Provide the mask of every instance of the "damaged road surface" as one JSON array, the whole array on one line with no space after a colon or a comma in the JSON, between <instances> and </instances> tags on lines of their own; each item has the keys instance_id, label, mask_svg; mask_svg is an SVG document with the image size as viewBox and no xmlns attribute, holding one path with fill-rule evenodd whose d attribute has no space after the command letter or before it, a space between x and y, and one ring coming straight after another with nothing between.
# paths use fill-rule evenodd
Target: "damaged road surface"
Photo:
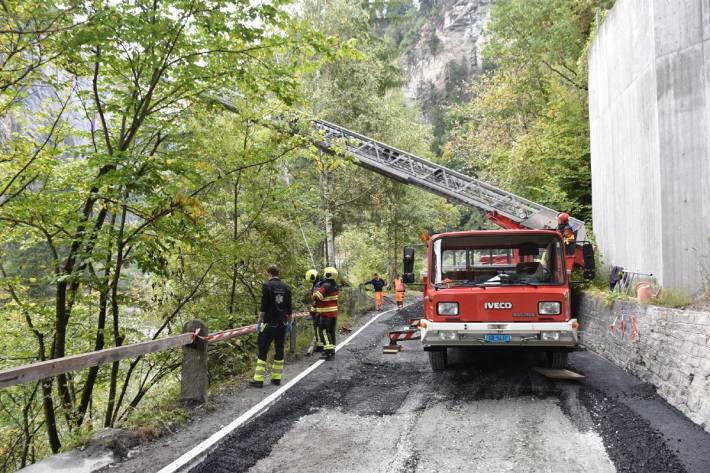
<instances>
[{"instance_id":1,"label":"damaged road surface","mask_svg":"<svg viewBox=\"0 0 710 473\"><path fill-rule=\"evenodd\" d=\"M374 322L337 354L334 361L325 363L301 381L265 411L223 439L191 472L448 472L452 471L497 472L710 472L710 436L660 399L651 388L588 351L570 355L570 367L588 377L576 383L549 380L532 369L542 361L533 353L498 350L450 350L449 367L445 372L431 372L426 354L417 342L407 344L399 355L381 354L387 330L405 325L407 319L420 315L420 303Z\"/></svg>"}]
</instances>

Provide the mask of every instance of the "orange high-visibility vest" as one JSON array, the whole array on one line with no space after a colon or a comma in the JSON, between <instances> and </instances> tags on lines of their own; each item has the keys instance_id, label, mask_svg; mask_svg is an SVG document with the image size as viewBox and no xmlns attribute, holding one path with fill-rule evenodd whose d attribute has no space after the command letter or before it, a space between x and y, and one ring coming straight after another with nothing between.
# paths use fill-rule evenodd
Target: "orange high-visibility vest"
<instances>
[{"instance_id":1,"label":"orange high-visibility vest","mask_svg":"<svg viewBox=\"0 0 710 473\"><path fill-rule=\"evenodd\" d=\"M403 283L402 283L400 279L396 279L395 282L395 291L398 292L405 292L405 287Z\"/></svg>"}]
</instances>

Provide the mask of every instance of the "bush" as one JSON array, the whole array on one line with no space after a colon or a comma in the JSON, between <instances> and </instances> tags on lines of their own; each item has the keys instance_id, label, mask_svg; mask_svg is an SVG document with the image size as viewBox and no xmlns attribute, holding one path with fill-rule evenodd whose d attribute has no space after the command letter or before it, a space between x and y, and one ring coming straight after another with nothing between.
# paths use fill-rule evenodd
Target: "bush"
<instances>
[{"instance_id":1,"label":"bush","mask_svg":"<svg viewBox=\"0 0 710 473\"><path fill-rule=\"evenodd\" d=\"M684 307L690 304L691 300L689 296L684 291L672 288L663 288L655 299L652 301L654 305L673 308L679 308Z\"/></svg>"}]
</instances>

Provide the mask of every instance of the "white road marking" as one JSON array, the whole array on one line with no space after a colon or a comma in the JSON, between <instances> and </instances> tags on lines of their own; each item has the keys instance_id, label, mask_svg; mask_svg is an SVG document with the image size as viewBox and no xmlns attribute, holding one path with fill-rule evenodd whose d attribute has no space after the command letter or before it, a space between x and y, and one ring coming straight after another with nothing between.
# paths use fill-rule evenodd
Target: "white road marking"
<instances>
[{"instance_id":1,"label":"white road marking","mask_svg":"<svg viewBox=\"0 0 710 473\"><path fill-rule=\"evenodd\" d=\"M159 470L158 473L173 473L178 471L199 456L214 446L222 439L238 428L253 417L259 414L277 400L292 387L324 363L324 360L318 360L282 387L268 396L229 424L187 452L171 463ZM386 314L396 311L398 309L394 308L378 314L336 347L336 352L347 345L351 341L371 324Z\"/></svg>"}]
</instances>

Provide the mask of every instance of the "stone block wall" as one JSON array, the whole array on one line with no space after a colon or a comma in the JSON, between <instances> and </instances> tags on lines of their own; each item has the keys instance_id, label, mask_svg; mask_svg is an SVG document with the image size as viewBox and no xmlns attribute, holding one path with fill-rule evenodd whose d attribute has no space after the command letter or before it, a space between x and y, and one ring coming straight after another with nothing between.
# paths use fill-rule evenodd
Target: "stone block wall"
<instances>
[{"instance_id":1,"label":"stone block wall","mask_svg":"<svg viewBox=\"0 0 710 473\"><path fill-rule=\"evenodd\" d=\"M659 395L710 433L710 313L641 305L631 302L617 301L611 306L601 297L584 294L577 298L577 316L580 322L581 342L584 346L655 386ZM632 319L637 321L639 336L634 338ZM621 329L622 317L625 323L623 333ZM615 323L615 330L611 330L611 325Z\"/></svg>"}]
</instances>

